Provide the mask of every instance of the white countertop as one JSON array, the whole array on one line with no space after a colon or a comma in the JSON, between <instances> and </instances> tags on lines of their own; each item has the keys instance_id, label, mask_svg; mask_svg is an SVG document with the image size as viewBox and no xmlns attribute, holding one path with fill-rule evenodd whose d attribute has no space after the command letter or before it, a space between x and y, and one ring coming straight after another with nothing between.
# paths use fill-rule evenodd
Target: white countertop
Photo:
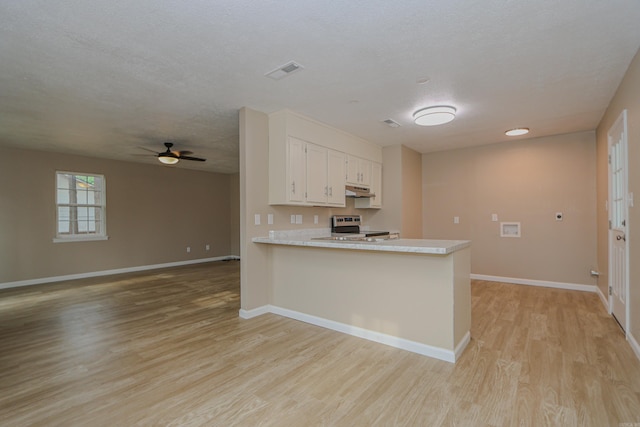
<instances>
[{"instance_id":1,"label":"white countertop","mask_svg":"<svg viewBox=\"0 0 640 427\"><path fill-rule=\"evenodd\" d=\"M443 240L421 239L395 239L372 242L348 241L313 240L312 237L319 237L330 235L326 233L312 232L310 233L306 230L298 230L293 232L282 231L270 232L270 237L256 237L251 240L255 243L326 248L339 249L362 250L396 252L431 254L445 255L470 246L471 242L467 240Z\"/></svg>"}]
</instances>

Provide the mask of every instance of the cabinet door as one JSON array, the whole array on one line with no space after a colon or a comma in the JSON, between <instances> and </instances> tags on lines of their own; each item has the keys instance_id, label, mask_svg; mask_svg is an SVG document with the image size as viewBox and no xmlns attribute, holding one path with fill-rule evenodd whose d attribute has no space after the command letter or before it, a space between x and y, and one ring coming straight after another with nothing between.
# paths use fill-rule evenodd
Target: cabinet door
<instances>
[{"instance_id":1,"label":"cabinet door","mask_svg":"<svg viewBox=\"0 0 640 427\"><path fill-rule=\"evenodd\" d=\"M359 169L358 158L354 156L347 155L346 166L346 183L354 185L359 185Z\"/></svg>"},{"instance_id":2,"label":"cabinet door","mask_svg":"<svg viewBox=\"0 0 640 427\"><path fill-rule=\"evenodd\" d=\"M358 159L359 181L359 185L369 187L371 184L371 166L372 162L368 160L362 159Z\"/></svg>"},{"instance_id":3,"label":"cabinet door","mask_svg":"<svg viewBox=\"0 0 640 427\"><path fill-rule=\"evenodd\" d=\"M288 142L287 165L287 169L286 173L288 189L287 188L288 201L293 202L305 202L306 179L305 142L296 138L289 137Z\"/></svg>"},{"instance_id":4,"label":"cabinet door","mask_svg":"<svg viewBox=\"0 0 640 427\"><path fill-rule=\"evenodd\" d=\"M346 206L345 195L345 185L346 163L346 158L345 154L337 151L329 150L328 153L328 167L327 171L328 177L328 203L333 206Z\"/></svg>"},{"instance_id":5,"label":"cabinet door","mask_svg":"<svg viewBox=\"0 0 640 427\"><path fill-rule=\"evenodd\" d=\"M370 205L373 208L380 208L382 205L382 166L380 163L372 162L371 169L371 190L375 195L375 197L371 198Z\"/></svg>"},{"instance_id":6,"label":"cabinet door","mask_svg":"<svg viewBox=\"0 0 640 427\"><path fill-rule=\"evenodd\" d=\"M328 173L327 159L328 149L311 143L307 143L306 150L306 181L307 185L306 190L306 198L307 202L319 204L326 204L328 197L327 173Z\"/></svg>"}]
</instances>

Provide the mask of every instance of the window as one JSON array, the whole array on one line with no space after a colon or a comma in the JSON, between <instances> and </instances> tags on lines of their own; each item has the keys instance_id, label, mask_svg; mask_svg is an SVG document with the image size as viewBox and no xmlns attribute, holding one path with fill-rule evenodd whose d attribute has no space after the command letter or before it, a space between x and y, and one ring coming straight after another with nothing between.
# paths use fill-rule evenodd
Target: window
<instances>
[{"instance_id":1,"label":"window","mask_svg":"<svg viewBox=\"0 0 640 427\"><path fill-rule=\"evenodd\" d=\"M105 217L106 204L105 191L105 176L70 172L56 172L56 235L55 242L84 240L102 240L107 239Z\"/></svg>"}]
</instances>

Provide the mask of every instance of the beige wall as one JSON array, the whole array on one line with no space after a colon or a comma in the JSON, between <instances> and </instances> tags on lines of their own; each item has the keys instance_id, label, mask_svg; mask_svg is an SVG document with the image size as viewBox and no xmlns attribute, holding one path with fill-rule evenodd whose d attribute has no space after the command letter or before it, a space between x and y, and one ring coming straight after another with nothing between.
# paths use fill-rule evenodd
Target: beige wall
<instances>
[{"instance_id":1,"label":"beige wall","mask_svg":"<svg viewBox=\"0 0 640 427\"><path fill-rule=\"evenodd\" d=\"M626 73L597 129L597 166L598 254L598 261L601 274L599 286L603 294L607 295L608 277L608 214L604 207L608 196L608 177L607 164L608 148L607 133L624 108L628 110L628 153L629 187L628 191L635 194L635 207L629 207L628 233L630 269L630 275L628 303L630 314L630 323L627 331L638 341L640 337L640 265L637 261L640 257L640 210L639 206L640 194L640 52L635 56Z\"/></svg>"},{"instance_id":2,"label":"beige wall","mask_svg":"<svg viewBox=\"0 0 640 427\"><path fill-rule=\"evenodd\" d=\"M596 247L595 135L593 131L495 144L481 147L441 152L423 155L423 234L425 238L448 239L467 239L472 241L472 273L484 275L543 281L593 285L596 281L589 276L590 268L597 268ZM522 238L500 238L499 221L521 223ZM555 221L555 212L564 212L564 221ZM491 222L492 213L498 214L499 222ZM453 217L459 216L460 224L454 224Z\"/></svg>"},{"instance_id":3,"label":"beige wall","mask_svg":"<svg viewBox=\"0 0 640 427\"><path fill-rule=\"evenodd\" d=\"M4 148L0 161L0 283L28 280L230 255L230 175L191 171L183 169L51 153ZM106 179L108 241L52 243L55 232L55 170L104 174ZM205 244L210 244L210 251L205 250ZM191 253L186 252L186 246L191 246Z\"/></svg>"},{"instance_id":4,"label":"beige wall","mask_svg":"<svg viewBox=\"0 0 640 427\"><path fill-rule=\"evenodd\" d=\"M402 192L403 196L402 207L402 228L401 235L405 238L422 238L422 158L421 154L407 147L402 146Z\"/></svg>"},{"instance_id":5,"label":"beige wall","mask_svg":"<svg viewBox=\"0 0 640 427\"><path fill-rule=\"evenodd\" d=\"M230 240L230 254L236 256L240 256L240 175L239 174L233 174L229 176L229 180L230 186L229 190L230 206L230 229L231 233Z\"/></svg>"},{"instance_id":6,"label":"beige wall","mask_svg":"<svg viewBox=\"0 0 640 427\"><path fill-rule=\"evenodd\" d=\"M369 221L372 228L399 231L403 238L422 238L422 159L421 154L407 147L400 145L386 147L382 148L383 164L383 178L382 209L378 211L371 211Z\"/></svg>"}]
</instances>

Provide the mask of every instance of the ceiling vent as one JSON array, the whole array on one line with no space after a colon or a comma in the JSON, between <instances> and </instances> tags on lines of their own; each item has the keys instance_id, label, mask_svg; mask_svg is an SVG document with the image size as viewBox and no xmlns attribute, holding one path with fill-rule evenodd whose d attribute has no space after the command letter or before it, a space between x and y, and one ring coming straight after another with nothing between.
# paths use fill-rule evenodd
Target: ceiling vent
<instances>
[{"instance_id":1,"label":"ceiling vent","mask_svg":"<svg viewBox=\"0 0 640 427\"><path fill-rule=\"evenodd\" d=\"M383 123L387 124L389 127L396 128L400 127L401 125L397 122L392 119L385 119L387 120L383 120Z\"/></svg>"},{"instance_id":2,"label":"ceiling vent","mask_svg":"<svg viewBox=\"0 0 640 427\"><path fill-rule=\"evenodd\" d=\"M275 80L279 80L292 74L304 68L303 66L293 61L291 61L264 75Z\"/></svg>"}]
</instances>

